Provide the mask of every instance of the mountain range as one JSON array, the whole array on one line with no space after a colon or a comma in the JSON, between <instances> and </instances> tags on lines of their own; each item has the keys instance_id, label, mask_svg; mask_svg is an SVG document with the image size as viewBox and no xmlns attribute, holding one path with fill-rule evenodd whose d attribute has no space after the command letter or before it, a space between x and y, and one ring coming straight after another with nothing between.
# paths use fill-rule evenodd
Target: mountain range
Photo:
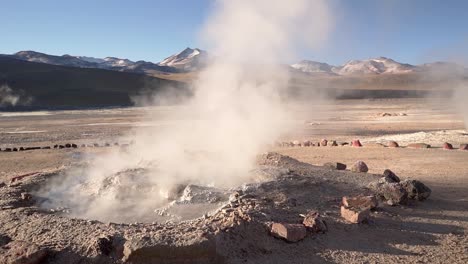
<instances>
[{"instance_id":1,"label":"mountain range","mask_svg":"<svg viewBox=\"0 0 468 264\"><path fill-rule=\"evenodd\" d=\"M98 58L82 56L72 56L67 54L61 56L51 55L33 51L21 51L11 55L2 55L26 61L33 62L64 66L84 68L94 68L130 72L151 74L156 73L184 73L197 71L204 67L207 63L209 56L206 51L196 48L187 48L176 54L172 55L157 63L145 61L133 61L114 57ZM392 59L384 57L380 57L363 60L351 60L344 64L339 66L332 65L322 62L307 60L303 60L290 66L292 70L314 75L346 76L365 75L392 74L400 74L416 72L435 71L445 71L466 72L466 68L457 64L446 62L438 62L419 65L414 65L398 62Z\"/></svg>"},{"instance_id":2,"label":"mountain range","mask_svg":"<svg viewBox=\"0 0 468 264\"><path fill-rule=\"evenodd\" d=\"M146 61L133 61L128 59L113 57L100 58L66 55L58 56L32 51L22 51L9 55L0 55L0 109L24 110L31 109L61 109L90 107L131 106L139 97L146 98L156 95L166 98L168 94L171 99L164 102L175 102L191 96L193 91L189 84L197 77L197 72L205 67L211 55L200 49L187 48L157 63ZM438 62L419 65L412 65L398 62L389 58L380 57L366 60L353 60L339 66L330 65L326 63L307 60L282 67L290 72L291 78L285 96L304 100L318 95L341 99L366 98L420 97L436 93L448 94L462 83L468 88L468 70L462 66L447 62Z\"/></svg>"}]
</instances>

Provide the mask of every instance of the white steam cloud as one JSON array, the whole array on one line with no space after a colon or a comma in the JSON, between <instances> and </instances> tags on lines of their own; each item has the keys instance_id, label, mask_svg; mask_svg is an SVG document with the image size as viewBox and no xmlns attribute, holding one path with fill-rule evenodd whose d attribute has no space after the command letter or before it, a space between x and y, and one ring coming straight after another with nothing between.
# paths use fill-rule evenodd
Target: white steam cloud
<instances>
[{"instance_id":1,"label":"white steam cloud","mask_svg":"<svg viewBox=\"0 0 468 264\"><path fill-rule=\"evenodd\" d=\"M0 106L14 106L19 102L20 98L20 96L15 94L11 88L7 85L4 85L0 86Z\"/></svg>"},{"instance_id":2,"label":"white steam cloud","mask_svg":"<svg viewBox=\"0 0 468 264\"><path fill-rule=\"evenodd\" d=\"M195 95L186 105L172 108L176 110L171 118L181 120L175 124L160 127L159 108L154 108L150 118L154 124L135 131L135 143L125 152L112 153L95 159L89 167L44 190L45 195L52 198L74 200L67 205L72 207L72 213L84 217L106 220L135 219L144 214L142 208L155 208L167 202L168 191L174 189L177 185L190 183L228 187L237 185L250 180L249 172L254 166L255 156L288 130L288 110L280 97L281 91L287 88L289 79L288 72L281 64L294 59L296 47L319 48L324 42L332 24L326 0L223 0L216 2L212 13L208 18L201 33L202 38L208 49L215 54L206 69L202 72L194 85ZM145 167L145 171L129 178L114 178L117 173ZM121 185L116 189L104 188L117 181ZM88 186L89 197L76 186Z\"/></svg>"}]
</instances>

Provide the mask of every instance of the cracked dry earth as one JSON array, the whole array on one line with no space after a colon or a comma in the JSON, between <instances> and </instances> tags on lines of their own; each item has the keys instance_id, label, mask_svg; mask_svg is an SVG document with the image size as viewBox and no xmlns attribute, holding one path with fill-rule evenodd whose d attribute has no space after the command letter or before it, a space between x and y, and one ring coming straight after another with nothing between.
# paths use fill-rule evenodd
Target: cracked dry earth
<instances>
[{"instance_id":1,"label":"cracked dry earth","mask_svg":"<svg viewBox=\"0 0 468 264\"><path fill-rule=\"evenodd\" d=\"M350 224L340 217L340 197L371 193L366 187L371 182L378 180L381 175L368 173L356 173L332 170L302 162L274 152L259 156L258 166L276 170L282 173L272 173L261 182L244 185L232 191L231 199L217 210L211 212L203 217L179 222L119 224L72 218L58 212L51 212L39 207L35 202L36 197L29 195L50 177L60 177L60 171L47 171L22 178L13 182L9 181L0 188L0 240L1 246L0 255L1 263L402 263L467 263L468 252L466 201L445 201L429 199L423 202L413 201L409 205L393 207L380 203L367 224ZM296 243L289 243L268 234L273 222L302 223L301 215L310 210L317 210L329 226L326 234L309 233L305 239ZM436 210L442 208L453 211L446 217L441 216L444 212Z\"/></svg>"}]
</instances>

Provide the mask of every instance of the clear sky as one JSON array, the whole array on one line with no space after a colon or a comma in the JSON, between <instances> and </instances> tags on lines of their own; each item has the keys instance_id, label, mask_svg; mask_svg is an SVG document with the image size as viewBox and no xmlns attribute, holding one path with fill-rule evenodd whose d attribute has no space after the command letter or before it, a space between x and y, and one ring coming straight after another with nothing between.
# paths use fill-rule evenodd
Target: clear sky
<instances>
[{"instance_id":1,"label":"clear sky","mask_svg":"<svg viewBox=\"0 0 468 264\"><path fill-rule=\"evenodd\" d=\"M197 33L210 9L212 0L48 0L0 0L0 13L3 24L0 28L0 53L8 54L23 50L31 50L58 55L66 54L99 57L113 56L135 60L144 60L156 62L187 47L199 47ZM330 0L333 15L336 21L329 41L322 50L313 52L306 49L299 51L301 58L327 62L333 64L341 64L351 59L363 59L380 56L386 56L400 61L414 64L448 59L468 62L468 0Z\"/></svg>"}]
</instances>

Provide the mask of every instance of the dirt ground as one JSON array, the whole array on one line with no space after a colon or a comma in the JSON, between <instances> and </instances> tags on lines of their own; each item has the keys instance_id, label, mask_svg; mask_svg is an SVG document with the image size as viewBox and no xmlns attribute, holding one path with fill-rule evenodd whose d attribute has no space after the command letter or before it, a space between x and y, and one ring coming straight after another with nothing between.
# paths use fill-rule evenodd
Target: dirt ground
<instances>
[{"instance_id":1,"label":"dirt ground","mask_svg":"<svg viewBox=\"0 0 468 264\"><path fill-rule=\"evenodd\" d=\"M360 138L365 147L356 148L347 146L331 147L276 147L271 150L303 162L320 166L327 162L340 162L350 165L360 159L369 165L369 175L363 178L363 183L368 182L373 174L381 174L386 169L390 169L402 178L419 179L433 190L429 200L408 205L394 207L386 206L380 214L376 214L373 223L366 225L345 224L333 219L328 233L293 244L277 240L267 243L263 253L253 253L241 247L250 247L243 237L234 237L229 239L243 241L232 248L246 254L231 255L232 259L228 263L246 262L251 263L468 263L468 151L444 150L439 147L447 140L457 148L459 144L468 143L468 136L460 116L441 102L418 99L397 99L393 100L350 100L334 104L309 106L303 105L294 107L297 119L289 121L297 127L292 133L283 136L284 140L309 140L316 142L323 138L345 142ZM132 133L132 127L148 125L143 116L147 108L129 108L123 109L29 113L0 113L0 149L25 146L51 146L55 144L74 143L79 144L128 142L120 137ZM38 171L57 170L69 166L80 159L81 153L93 153L106 152L106 148L66 148L22 151L18 152L0 152L0 181L7 182L14 176ZM366 147L370 142L385 142L396 139L403 146L409 143L427 142L434 148L425 149ZM162 107L156 111L161 116L161 125L170 125L175 121L170 119L171 107ZM312 170L309 174L319 178L322 171ZM340 209L329 209L332 216ZM334 199L346 194L336 193ZM395 116L382 116L384 112ZM287 193L294 193L294 189L290 189ZM359 175L351 175L359 180ZM221 248L230 246L226 243Z\"/></svg>"}]
</instances>

